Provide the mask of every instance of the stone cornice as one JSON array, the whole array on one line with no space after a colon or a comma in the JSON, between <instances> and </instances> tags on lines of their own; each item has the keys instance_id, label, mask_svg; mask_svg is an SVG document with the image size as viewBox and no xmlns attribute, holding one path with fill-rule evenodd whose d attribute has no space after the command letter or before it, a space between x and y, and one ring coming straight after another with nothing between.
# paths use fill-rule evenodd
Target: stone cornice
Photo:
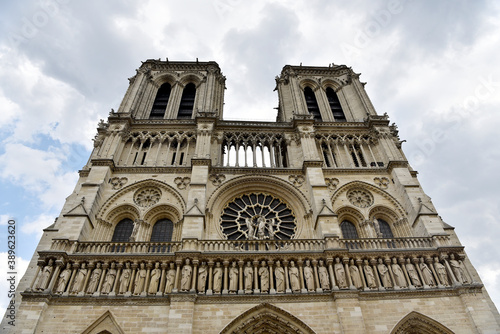
<instances>
[{"instance_id":1,"label":"stone cornice","mask_svg":"<svg viewBox=\"0 0 500 334\"><path fill-rule=\"evenodd\" d=\"M113 171L115 167L114 161L111 159L92 159L91 162L91 166L93 167L97 166L110 167Z\"/></svg>"}]
</instances>

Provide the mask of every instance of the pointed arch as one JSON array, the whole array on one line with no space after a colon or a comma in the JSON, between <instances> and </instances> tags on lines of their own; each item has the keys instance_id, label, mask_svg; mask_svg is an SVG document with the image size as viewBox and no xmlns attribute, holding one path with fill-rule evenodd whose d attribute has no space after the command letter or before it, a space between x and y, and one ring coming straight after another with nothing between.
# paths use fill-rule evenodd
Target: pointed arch
<instances>
[{"instance_id":1,"label":"pointed arch","mask_svg":"<svg viewBox=\"0 0 500 334\"><path fill-rule=\"evenodd\" d=\"M90 325L87 329L82 332L82 334L101 334L105 333L124 334L124 332L118 324L115 318L111 312L108 310L103 314Z\"/></svg>"},{"instance_id":2,"label":"pointed arch","mask_svg":"<svg viewBox=\"0 0 500 334\"><path fill-rule=\"evenodd\" d=\"M372 194L376 194L381 196L392 204L393 207L390 209L398 214L399 218L405 218L406 216L405 210L396 198L391 195L385 191L380 189L377 187L368 183L361 181L352 181L340 187L332 196L331 201L335 212L338 205L343 205L341 200L337 201L341 195L347 192L352 189L357 188L369 190ZM377 203L372 204L377 206Z\"/></svg>"},{"instance_id":3,"label":"pointed arch","mask_svg":"<svg viewBox=\"0 0 500 334\"><path fill-rule=\"evenodd\" d=\"M415 311L414 310L398 322L391 332L391 334L454 334L452 331L443 325L429 317Z\"/></svg>"},{"instance_id":4,"label":"pointed arch","mask_svg":"<svg viewBox=\"0 0 500 334\"><path fill-rule=\"evenodd\" d=\"M293 334L313 334L315 333L311 328L298 318L286 311L273 305L267 303L263 303L248 310L229 323L219 334L254 333L260 333Z\"/></svg>"},{"instance_id":5,"label":"pointed arch","mask_svg":"<svg viewBox=\"0 0 500 334\"><path fill-rule=\"evenodd\" d=\"M127 212L134 213L133 218L136 219L144 219L144 218L134 201L134 194L138 189L151 187L155 187L161 190L162 194L158 203L150 208L150 209L147 213L153 212L152 210L158 206L162 206L167 205L168 207L173 219L180 220L185 211L185 201L178 191L166 183L155 179L146 179L129 185L119 190L106 201L98 211L97 218L109 222L115 221L122 217L118 215L119 211L114 211L118 208L114 208L115 203L127 203L127 204L119 206L119 208L125 208Z\"/></svg>"}]
</instances>

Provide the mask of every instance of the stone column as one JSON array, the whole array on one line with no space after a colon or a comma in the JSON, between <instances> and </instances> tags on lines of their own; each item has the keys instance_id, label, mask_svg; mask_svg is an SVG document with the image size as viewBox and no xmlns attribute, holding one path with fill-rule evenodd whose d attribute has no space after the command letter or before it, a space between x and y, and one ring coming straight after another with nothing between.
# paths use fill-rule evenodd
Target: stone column
<instances>
[{"instance_id":1,"label":"stone column","mask_svg":"<svg viewBox=\"0 0 500 334\"><path fill-rule=\"evenodd\" d=\"M418 273L419 277L424 289L429 289L430 287L426 284L428 283L424 280L419 264L419 258L414 257L413 259L412 257L412 261Z\"/></svg>"},{"instance_id":2,"label":"stone column","mask_svg":"<svg viewBox=\"0 0 500 334\"><path fill-rule=\"evenodd\" d=\"M166 272L166 270L168 266L168 264L164 262L162 262L160 266L162 270L161 272L161 276L160 283L158 291L156 295L162 296L164 292L165 288Z\"/></svg>"},{"instance_id":3,"label":"stone column","mask_svg":"<svg viewBox=\"0 0 500 334\"><path fill-rule=\"evenodd\" d=\"M109 296L115 296L116 294L116 290L119 284L119 280L121 272L121 270L123 267L123 262L122 264L121 262L116 265L117 269L117 271L114 283L112 288L109 294Z\"/></svg>"},{"instance_id":4,"label":"stone column","mask_svg":"<svg viewBox=\"0 0 500 334\"><path fill-rule=\"evenodd\" d=\"M376 281L379 288L379 290L385 290L385 289L381 283L378 272L377 264L377 260L372 258L371 260L370 258L370 264L371 264Z\"/></svg>"},{"instance_id":5,"label":"stone column","mask_svg":"<svg viewBox=\"0 0 500 334\"><path fill-rule=\"evenodd\" d=\"M223 289L222 294L228 294L228 270L229 262L228 260L224 260L223 262L224 270L224 276Z\"/></svg>"},{"instance_id":6,"label":"stone column","mask_svg":"<svg viewBox=\"0 0 500 334\"><path fill-rule=\"evenodd\" d=\"M259 261L255 260L254 262L253 260L254 270L254 294L256 294L260 293L259 284L258 269Z\"/></svg>"},{"instance_id":7,"label":"stone column","mask_svg":"<svg viewBox=\"0 0 500 334\"><path fill-rule=\"evenodd\" d=\"M273 267L274 261L270 260L268 261L269 279L270 288L269 293L272 294L276 294L276 291L274 287L274 272Z\"/></svg>"},{"instance_id":8,"label":"stone column","mask_svg":"<svg viewBox=\"0 0 500 334\"><path fill-rule=\"evenodd\" d=\"M331 282L332 288L332 290L339 290L339 288L336 284L336 281L334 276L333 267L333 258L327 258L327 260L328 270Z\"/></svg>"},{"instance_id":9,"label":"stone column","mask_svg":"<svg viewBox=\"0 0 500 334\"><path fill-rule=\"evenodd\" d=\"M57 260L55 264L56 265L56 269L52 276L52 277L49 284L47 288L44 292L48 292L46 293L52 292L54 286L56 282L59 275L60 270L63 265L63 262L59 260Z\"/></svg>"},{"instance_id":10,"label":"stone column","mask_svg":"<svg viewBox=\"0 0 500 334\"><path fill-rule=\"evenodd\" d=\"M138 266L138 264L139 263L135 262L131 264L132 273L131 275L131 279L129 283L128 291L123 295L128 296L130 296L131 295L133 291L132 288L135 282L135 277Z\"/></svg>"},{"instance_id":11,"label":"stone column","mask_svg":"<svg viewBox=\"0 0 500 334\"><path fill-rule=\"evenodd\" d=\"M199 262L200 261L196 259L192 261L193 263L192 281L191 286L190 292L195 293L196 293L197 276L198 275L197 271Z\"/></svg>"},{"instance_id":12,"label":"stone column","mask_svg":"<svg viewBox=\"0 0 500 334\"><path fill-rule=\"evenodd\" d=\"M362 282L363 290L365 290L368 288L367 285L366 280L364 275L364 271L362 267L362 262L364 261L360 259L356 259L355 261L357 265L359 272L360 277Z\"/></svg>"},{"instance_id":13,"label":"stone column","mask_svg":"<svg viewBox=\"0 0 500 334\"><path fill-rule=\"evenodd\" d=\"M101 289L104 279L106 275L107 270L109 266L109 263L107 262L105 262L102 267L102 270L101 275L97 289L94 293L93 295L95 296L99 296L101 291Z\"/></svg>"},{"instance_id":14,"label":"stone column","mask_svg":"<svg viewBox=\"0 0 500 334\"><path fill-rule=\"evenodd\" d=\"M147 261L149 262L146 265L147 271L146 276L146 280L144 288L142 292L141 291L141 295L148 295L148 293L150 282L150 276L152 265L151 261Z\"/></svg>"},{"instance_id":15,"label":"stone column","mask_svg":"<svg viewBox=\"0 0 500 334\"><path fill-rule=\"evenodd\" d=\"M208 288L206 292L207 295L212 295L213 293L213 270L214 262L210 260L208 263L209 270L208 279Z\"/></svg>"},{"instance_id":16,"label":"stone column","mask_svg":"<svg viewBox=\"0 0 500 334\"><path fill-rule=\"evenodd\" d=\"M357 290L356 289L352 283L352 279L350 274L349 265L349 259L348 257L344 257L343 256L342 261L344 265L344 269L346 274L347 282L349 289Z\"/></svg>"},{"instance_id":17,"label":"stone column","mask_svg":"<svg viewBox=\"0 0 500 334\"><path fill-rule=\"evenodd\" d=\"M299 272L299 277L301 292L303 293L307 293L307 288L306 290L305 285L303 273L303 261L298 259L297 264Z\"/></svg>"},{"instance_id":18,"label":"stone column","mask_svg":"<svg viewBox=\"0 0 500 334\"><path fill-rule=\"evenodd\" d=\"M175 263L176 263L176 272L175 276L174 285L172 292L172 293L176 293L179 291L179 287L180 269L182 264L182 260L181 259L177 259Z\"/></svg>"},{"instance_id":19,"label":"stone column","mask_svg":"<svg viewBox=\"0 0 500 334\"><path fill-rule=\"evenodd\" d=\"M392 263L390 258L386 257L384 260L385 264L388 268L392 283L392 284L395 290L397 286L396 281L394 278L394 277L391 264Z\"/></svg>"},{"instance_id":20,"label":"stone column","mask_svg":"<svg viewBox=\"0 0 500 334\"><path fill-rule=\"evenodd\" d=\"M244 294L243 281L243 266L244 262L243 260L239 260L238 263L239 270L238 281L238 294Z\"/></svg>"},{"instance_id":21,"label":"stone column","mask_svg":"<svg viewBox=\"0 0 500 334\"><path fill-rule=\"evenodd\" d=\"M323 292L323 290L319 282L317 265L318 261L314 259L314 260L311 261L311 263L313 267L314 276L314 280L316 288L316 292Z\"/></svg>"},{"instance_id":22,"label":"stone column","mask_svg":"<svg viewBox=\"0 0 500 334\"><path fill-rule=\"evenodd\" d=\"M85 295L88 283L89 280L92 275L92 271L93 271L95 265L93 262L89 262L87 268L87 273L84 284L82 289L83 290L78 293L78 296L83 296Z\"/></svg>"},{"instance_id":23,"label":"stone column","mask_svg":"<svg viewBox=\"0 0 500 334\"><path fill-rule=\"evenodd\" d=\"M288 260L283 260L284 271L285 275L285 293L292 293L291 289L290 288L289 278L288 269L288 264L289 264Z\"/></svg>"}]
</instances>

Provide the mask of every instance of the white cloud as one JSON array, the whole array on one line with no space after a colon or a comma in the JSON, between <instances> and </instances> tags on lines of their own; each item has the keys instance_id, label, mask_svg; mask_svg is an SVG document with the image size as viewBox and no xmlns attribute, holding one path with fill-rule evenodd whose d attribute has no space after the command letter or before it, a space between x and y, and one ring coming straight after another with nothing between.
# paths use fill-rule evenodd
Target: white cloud
<instances>
[{"instance_id":1,"label":"white cloud","mask_svg":"<svg viewBox=\"0 0 500 334\"><path fill-rule=\"evenodd\" d=\"M48 227L54 223L54 215L42 214L30 220L26 220L20 228L21 232L27 234L35 234L37 239L40 239L43 233L43 229Z\"/></svg>"},{"instance_id":2,"label":"white cloud","mask_svg":"<svg viewBox=\"0 0 500 334\"><path fill-rule=\"evenodd\" d=\"M40 197L42 203L49 209L55 207L61 207L65 197L71 193L77 181L77 175L74 171L68 172L64 171L61 167L61 163L65 160L65 154L64 150L53 149L52 151L44 151L31 148L21 144L7 144L5 147L5 153L0 156L0 178L14 182L25 188L28 193L34 194Z\"/></svg>"}]
</instances>

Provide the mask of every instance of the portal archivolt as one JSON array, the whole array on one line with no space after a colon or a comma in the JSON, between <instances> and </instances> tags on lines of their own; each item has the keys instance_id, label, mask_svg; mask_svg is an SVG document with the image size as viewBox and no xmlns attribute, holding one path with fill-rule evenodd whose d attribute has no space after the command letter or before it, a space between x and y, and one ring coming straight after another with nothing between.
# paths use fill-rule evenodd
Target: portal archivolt
<instances>
[{"instance_id":1,"label":"portal archivolt","mask_svg":"<svg viewBox=\"0 0 500 334\"><path fill-rule=\"evenodd\" d=\"M262 334L266 333L287 334L314 334L315 332L299 319L287 312L277 307L270 304L264 303L246 311L231 322L220 332L221 334L252 333L258 333Z\"/></svg>"}]
</instances>

